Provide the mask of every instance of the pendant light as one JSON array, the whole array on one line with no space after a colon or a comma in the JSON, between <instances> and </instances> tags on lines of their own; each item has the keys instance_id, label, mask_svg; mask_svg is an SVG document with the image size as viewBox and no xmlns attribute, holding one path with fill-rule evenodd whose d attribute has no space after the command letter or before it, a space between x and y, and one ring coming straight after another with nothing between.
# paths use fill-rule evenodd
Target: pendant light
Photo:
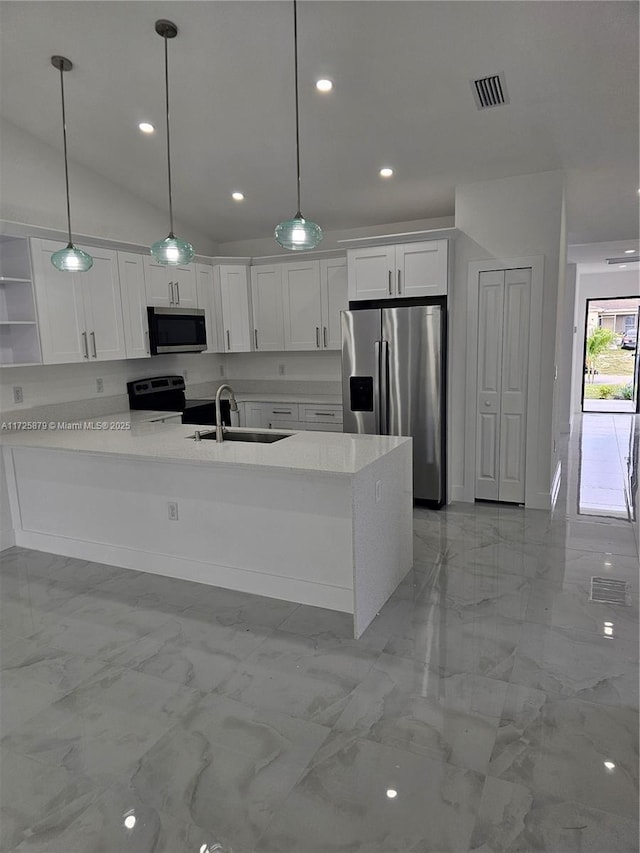
<instances>
[{"instance_id":1,"label":"pendant light","mask_svg":"<svg viewBox=\"0 0 640 853\"><path fill-rule=\"evenodd\" d=\"M189 263L193 258L194 250L191 244L178 238L174 235L172 196L170 144L169 107L168 56L168 40L176 37L178 30L175 24L168 20L160 19L155 22L155 32L162 37L164 41L166 109L166 130L168 174L170 232L167 237L154 243L150 249L151 253L160 264L167 265L180 265Z\"/></svg>"},{"instance_id":2,"label":"pendant light","mask_svg":"<svg viewBox=\"0 0 640 853\"><path fill-rule=\"evenodd\" d=\"M87 271L93 266L93 258L87 253L76 247L72 242L71 227L67 148L65 103L64 90L64 73L72 69L73 65L70 60L62 56L54 55L51 59L51 63L60 73L64 154L67 214L68 228L68 243L66 247L55 252L51 257L52 264L60 271L75 272L82 272Z\"/></svg>"},{"instance_id":3,"label":"pendant light","mask_svg":"<svg viewBox=\"0 0 640 853\"><path fill-rule=\"evenodd\" d=\"M294 24L295 83L296 146L297 180L297 212L292 219L280 223L275 230L276 241L284 248L292 251L313 249L320 243L323 237L321 228L315 223L304 218L301 213L300 198L300 160L299 127L298 80L297 20L297 2L293 0Z\"/></svg>"}]
</instances>

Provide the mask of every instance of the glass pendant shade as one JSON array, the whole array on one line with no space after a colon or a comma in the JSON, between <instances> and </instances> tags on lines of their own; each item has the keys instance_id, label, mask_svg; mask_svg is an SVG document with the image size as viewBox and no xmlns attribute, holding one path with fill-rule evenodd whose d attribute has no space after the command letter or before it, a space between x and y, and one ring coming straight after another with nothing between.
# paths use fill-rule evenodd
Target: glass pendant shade
<instances>
[{"instance_id":1,"label":"glass pendant shade","mask_svg":"<svg viewBox=\"0 0 640 853\"><path fill-rule=\"evenodd\" d=\"M188 264L192 259L194 255L194 250L191 244L176 237L172 233L164 239L156 242L151 246L150 251L152 255L158 263L165 265L181 265Z\"/></svg>"},{"instance_id":2,"label":"glass pendant shade","mask_svg":"<svg viewBox=\"0 0 640 853\"><path fill-rule=\"evenodd\" d=\"M93 265L93 257L70 243L66 247L57 251L51 255L51 262L55 268L60 271L73 272L84 272L89 270Z\"/></svg>"},{"instance_id":3,"label":"glass pendant shade","mask_svg":"<svg viewBox=\"0 0 640 853\"><path fill-rule=\"evenodd\" d=\"M277 242L284 248L288 250L307 250L315 248L322 240L323 236L321 228L316 223L304 219L299 211L294 218L283 222L278 225L275 230L275 237Z\"/></svg>"}]
</instances>

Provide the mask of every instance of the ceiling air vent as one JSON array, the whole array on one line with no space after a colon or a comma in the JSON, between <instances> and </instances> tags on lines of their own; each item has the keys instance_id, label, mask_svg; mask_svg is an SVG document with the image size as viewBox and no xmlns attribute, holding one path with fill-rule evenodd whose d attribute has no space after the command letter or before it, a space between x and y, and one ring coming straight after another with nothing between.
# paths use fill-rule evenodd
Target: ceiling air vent
<instances>
[{"instance_id":1,"label":"ceiling air vent","mask_svg":"<svg viewBox=\"0 0 640 853\"><path fill-rule=\"evenodd\" d=\"M640 257L631 257L628 255L616 258L610 258L606 259L608 265L623 264L636 263L640 261Z\"/></svg>"},{"instance_id":2,"label":"ceiling air vent","mask_svg":"<svg viewBox=\"0 0 640 853\"><path fill-rule=\"evenodd\" d=\"M480 110L509 103L509 100L504 77L504 72L498 74L470 81L477 108Z\"/></svg>"}]
</instances>

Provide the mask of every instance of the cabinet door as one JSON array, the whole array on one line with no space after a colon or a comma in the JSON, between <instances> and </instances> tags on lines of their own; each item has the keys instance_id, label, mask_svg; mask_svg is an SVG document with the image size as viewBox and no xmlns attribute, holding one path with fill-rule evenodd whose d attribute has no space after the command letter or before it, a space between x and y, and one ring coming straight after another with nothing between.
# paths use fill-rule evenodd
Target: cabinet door
<instances>
[{"instance_id":1,"label":"cabinet door","mask_svg":"<svg viewBox=\"0 0 640 853\"><path fill-rule=\"evenodd\" d=\"M447 291L447 240L436 240L416 243L403 244L396 246L396 287L397 295L401 297L408 297L446 295Z\"/></svg>"},{"instance_id":2,"label":"cabinet door","mask_svg":"<svg viewBox=\"0 0 640 853\"><path fill-rule=\"evenodd\" d=\"M324 349L340 350L342 345L341 334L341 322L340 313L348 308L347 281L347 271L346 258L320 260L321 303L322 309L322 344Z\"/></svg>"},{"instance_id":3,"label":"cabinet door","mask_svg":"<svg viewBox=\"0 0 640 853\"><path fill-rule=\"evenodd\" d=\"M198 308L195 264L190 264L185 266L177 266L168 268L169 281L173 283L174 304L183 308Z\"/></svg>"},{"instance_id":4,"label":"cabinet door","mask_svg":"<svg viewBox=\"0 0 640 853\"><path fill-rule=\"evenodd\" d=\"M251 282L254 346L257 351L284 351L284 333L282 283L282 265L277 265L251 267Z\"/></svg>"},{"instance_id":5,"label":"cabinet door","mask_svg":"<svg viewBox=\"0 0 640 853\"><path fill-rule=\"evenodd\" d=\"M244 402L244 421L243 426L249 428L267 428L267 420L265 408L269 404L251 402Z\"/></svg>"},{"instance_id":6,"label":"cabinet door","mask_svg":"<svg viewBox=\"0 0 640 853\"><path fill-rule=\"evenodd\" d=\"M224 352L242 352L251 351L251 339L249 322L250 318L250 303L247 267L242 265L219 265L218 270L221 291L224 337Z\"/></svg>"},{"instance_id":7,"label":"cabinet door","mask_svg":"<svg viewBox=\"0 0 640 853\"><path fill-rule=\"evenodd\" d=\"M145 285L143 255L118 251L118 267L123 314L125 347L127 358L146 358L150 356L149 345L146 296Z\"/></svg>"},{"instance_id":8,"label":"cabinet door","mask_svg":"<svg viewBox=\"0 0 640 853\"><path fill-rule=\"evenodd\" d=\"M387 299L395 296L396 263L394 246L382 246L347 250L348 279L348 292L349 300Z\"/></svg>"},{"instance_id":9,"label":"cabinet door","mask_svg":"<svg viewBox=\"0 0 640 853\"><path fill-rule=\"evenodd\" d=\"M42 361L49 364L78 362L88 359L88 343L85 335L84 308L82 296L82 278L86 273L79 274L75 280L71 273L58 271L51 263L51 254L64 246L59 243L37 239L31 239L31 246L36 300L42 351Z\"/></svg>"},{"instance_id":10,"label":"cabinet door","mask_svg":"<svg viewBox=\"0 0 640 853\"><path fill-rule=\"evenodd\" d=\"M174 303L173 289L171 284L167 265L159 264L152 256L143 256L144 264L146 296L147 300L147 305L161 307L173 307Z\"/></svg>"},{"instance_id":11,"label":"cabinet door","mask_svg":"<svg viewBox=\"0 0 640 853\"><path fill-rule=\"evenodd\" d=\"M126 352L117 259L117 252L110 250L92 248L93 265L88 272L73 275L81 283L85 309L85 330L88 336L90 358L98 360L126 359Z\"/></svg>"},{"instance_id":12,"label":"cabinet door","mask_svg":"<svg viewBox=\"0 0 640 853\"><path fill-rule=\"evenodd\" d=\"M284 342L286 350L316 350L322 347L321 326L322 328L319 261L309 261L282 265L284 316Z\"/></svg>"},{"instance_id":13,"label":"cabinet door","mask_svg":"<svg viewBox=\"0 0 640 853\"><path fill-rule=\"evenodd\" d=\"M214 281L213 267L203 264L195 264L198 307L205 309L205 315L207 342L207 353L215 353L224 351L222 323L222 310L219 281L216 277Z\"/></svg>"}]
</instances>

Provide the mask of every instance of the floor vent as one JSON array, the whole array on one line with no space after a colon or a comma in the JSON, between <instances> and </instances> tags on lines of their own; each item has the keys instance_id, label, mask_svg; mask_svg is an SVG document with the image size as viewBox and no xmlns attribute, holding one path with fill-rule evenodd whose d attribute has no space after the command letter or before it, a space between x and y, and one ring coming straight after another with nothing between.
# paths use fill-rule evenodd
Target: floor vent
<instances>
[{"instance_id":1,"label":"floor vent","mask_svg":"<svg viewBox=\"0 0 640 853\"><path fill-rule=\"evenodd\" d=\"M476 105L479 110L510 103L509 102L503 71L498 74L470 81Z\"/></svg>"},{"instance_id":2,"label":"floor vent","mask_svg":"<svg viewBox=\"0 0 640 853\"><path fill-rule=\"evenodd\" d=\"M594 602L618 605L629 605L628 594L628 583L620 580L596 577L591 577L591 589L590 600Z\"/></svg>"}]
</instances>

